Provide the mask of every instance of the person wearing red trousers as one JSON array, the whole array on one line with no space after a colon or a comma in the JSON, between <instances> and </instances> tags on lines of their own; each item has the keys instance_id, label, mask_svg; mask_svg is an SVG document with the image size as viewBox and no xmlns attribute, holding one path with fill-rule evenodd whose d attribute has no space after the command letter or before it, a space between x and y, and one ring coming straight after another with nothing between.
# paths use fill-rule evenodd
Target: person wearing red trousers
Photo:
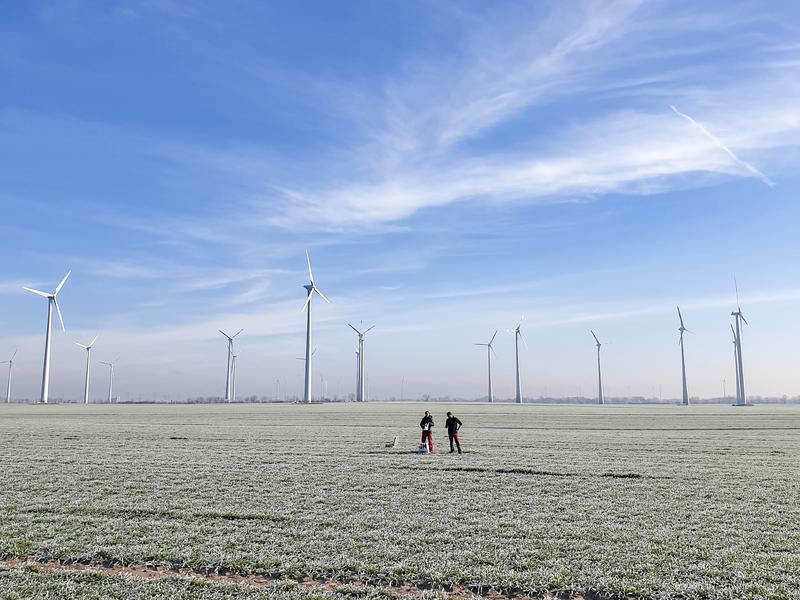
<instances>
[{"instance_id":1,"label":"person wearing red trousers","mask_svg":"<svg viewBox=\"0 0 800 600\"><path fill-rule=\"evenodd\" d=\"M448 432L450 447L450 453L454 453L454 442L458 450L460 455L462 452L459 439L459 435L458 433L463 423L455 416L451 412L447 412L447 419L445 425Z\"/></svg>"},{"instance_id":2,"label":"person wearing red trousers","mask_svg":"<svg viewBox=\"0 0 800 600\"><path fill-rule=\"evenodd\" d=\"M428 451L433 454L434 450L434 444L432 434L432 429L434 425L433 419L429 411L425 411L424 416L420 423L420 426L422 430L422 434L421 443L427 445Z\"/></svg>"}]
</instances>

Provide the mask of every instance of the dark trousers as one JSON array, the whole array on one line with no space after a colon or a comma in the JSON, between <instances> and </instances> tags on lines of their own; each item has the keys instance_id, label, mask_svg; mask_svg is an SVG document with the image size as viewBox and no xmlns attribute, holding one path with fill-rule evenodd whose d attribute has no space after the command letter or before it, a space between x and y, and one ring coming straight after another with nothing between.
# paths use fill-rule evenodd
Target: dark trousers
<instances>
[{"instance_id":1,"label":"dark trousers","mask_svg":"<svg viewBox=\"0 0 800 600\"><path fill-rule=\"evenodd\" d=\"M457 432L452 432L454 433L449 433L450 451L453 452L454 450L454 441L459 453L463 453L462 452L459 441L459 437Z\"/></svg>"}]
</instances>

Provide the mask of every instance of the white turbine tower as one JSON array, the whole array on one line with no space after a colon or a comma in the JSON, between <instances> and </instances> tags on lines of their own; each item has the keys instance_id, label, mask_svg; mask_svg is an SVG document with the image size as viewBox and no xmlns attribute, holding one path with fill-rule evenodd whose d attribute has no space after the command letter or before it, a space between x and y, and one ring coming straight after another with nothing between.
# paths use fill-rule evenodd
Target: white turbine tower
<instances>
[{"instance_id":1,"label":"white turbine tower","mask_svg":"<svg viewBox=\"0 0 800 600\"><path fill-rule=\"evenodd\" d=\"M493 392L492 379L491 356L494 351L492 344L498 332L496 329L489 343L477 343L473 345L483 346L487 347L488 369L488 402L492 404L494 399Z\"/></svg>"},{"instance_id":2,"label":"white turbine tower","mask_svg":"<svg viewBox=\"0 0 800 600\"><path fill-rule=\"evenodd\" d=\"M25 290L48 299L48 310L45 345L43 367L42 382L40 402L48 404L49 392L50 357L51 341L52 317L53 307L55 307L63 331L65 331L63 319L60 309L57 302L57 296L63 287L72 271L68 271L53 293L48 293L28 288L23 288Z\"/></svg>"},{"instance_id":3,"label":"white turbine tower","mask_svg":"<svg viewBox=\"0 0 800 600\"><path fill-rule=\"evenodd\" d=\"M232 354L231 371L231 402L236 402L236 362L239 354Z\"/></svg>"},{"instance_id":4,"label":"white turbine tower","mask_svg":"<svg viewBox=\"0 0 800 600\"><path fill-rule=\"evenodd\" d=\"M364 337L367 332L374 328L374 325L361 332L351 324L347 324L358 334L358 354L357 377L356 402L362 402L366 401L365 395L364 376Z\"/></svg>"},{"instance_id":5,"label":"white turbine tower","mask_svg":"<svg viewBox=\"0 0 800 600\"><path fill-rule=\"evenodd\" d=\"M734 356L734 365L736 388L736 400L738 405L741 395L741 390L739 376L739 368L738 345L738 340L735 329L731 323L731 330L733 338Z\"/></svg>"},{"instance_id":6,"label":"white turbine tower","mask_svg":"<svg viewBox=\"0 0 800 600\"><path fill-rule=\"evenodd\" d=\"M741 339L741 332L740 321L747 325L748 323L742 312L739 301L738 284L734 277L736 292L737 310L731 313L735 320L735 337L737 360L738 392L737 401L737 405L742 406L747 405L747 399L745 389L745 384L743 368L743 363Z\"/></svg>"},{"instance_id":7,"label":"white turbine tower","mask_svg":"<svg viewBox=\"0 0 800 600\"><path fill-rule=\"evenodd\" d=\"M100 361L100 363L109 367L109 374L108 397L107 402L111 405L113 397L112 395L113 391L114 367L114 363L110 362L106 362Z\"/></svg>"},{"instance_id":8,"label":"white turbine tower","mask_svg":"<svg viewBox=\"0 0 800 600\"><path fill-rule=\"evenodd\" d=\"M522 322L524 318L523 316L522 318L514 330L515 340L515 365L516 369L515 392L515 401L518 405L522 403L521 381L520 371L519 352L519 341L521 339L527 350L527 344L521 330Z\"/></svg>"},{"instance_id":9,"label":"white turbine tower","mask_svg":"<svg viewBox=\"0 0 800 600\"><path fill-rule=\"evenodd\" d=\"M231 336L221 330L218 330L221 334L227 338L228 342L227 363L226 379L225 402L231 402L231 376L233 356L233 341L244 329L240 329L237 333Z\"/></svg>"},{"instance_id":10,"label":"white turbine tower","mask_svg":"<svg viewBox=\"0 0 800 600\"><path fill-rule=\"evenodd\" d=\"M680 334L679 342L681 353L682 375L682 405L689 406L689 400L687 383L686 372L684 348L684 333L687 332L691 333L687 328L686 330L679 306L677 308L680 324L679 330Z\"/></svg>"},{"instance_id":11,"label":"white turbine tower","mask_svg":"<svg viewBox=\"0 0 800 600\"><path fill-rule=\"evenodd\" d=\"M360 353L358 345L354 346L356 361L356 378L355 387L356 391L355 396L356 401L358 401L359 392L360 388L361 374L361 370Z\"/></svg>"},{"instance_id":12,"label":"white turbine tower","mask_svg":"<svg viewBox=\"0 0 800 600\"><path fill-rule=\"evenodd\" d=\"M84 345L77 342L75 342L76 345L86 350L87 352L86 362L85 379L84 400L84 404L88 404L89 400L89 393L90 371L90 361L91 351L94 344L98 338L96 335L95 337L88 345Z\"/></svg>"},{"instance_id":13,"label":"white turbine tower","mask_svg":"<svg viewBox=\"0 0 800 600\"><path fill-rule=\"evenodd\" d=\"M603 391L601 369L600 354L601 346L602 346L594 332L590 330L591 333L595 340L597 349L597 356L598 378L598 404L603 405L604 403Z\"/></svg>"},{"instance_id":14,"label":"white turbine tower","mask_svg":"<svg viewBox=\"0 0 800 600\"><path fill-rule=\"evenodd\" d=\"M312 399L311 358L311 321L312 298L315 292L327 302L331 302L317 287L314 281L310 259L307 249L306 251L309 280L309 284L304 286L307 292L307 297L302 310L307 310L307 322L305 356L304 403L310 403Z\"/></svg>"},{"instance_id":15,"label":"white turbine tower","mask_svg":"<svg viewBox=\"0 0 800 600\"><path fill-rule=\"evenodd\" d=\"M6 404L10 403L11 397L12 370L14 359L17 354L17 350L15 350L13 354L9 360L5 361L1 361L0 364L9 364L8 371L6 397Z\"/></svg>"}]
</instances>

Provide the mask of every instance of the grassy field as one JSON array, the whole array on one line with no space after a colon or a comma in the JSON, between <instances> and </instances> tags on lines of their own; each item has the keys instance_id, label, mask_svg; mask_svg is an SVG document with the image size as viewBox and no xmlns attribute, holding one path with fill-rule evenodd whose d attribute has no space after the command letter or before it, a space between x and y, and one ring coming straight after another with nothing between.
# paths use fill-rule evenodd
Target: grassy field
<instances>
[{"instance_id":1,"label":"grassy field","mask_svg":"<svg viewBox=\"0 0 800 600\"><path fill-rule=\"evenodd\" d=\"M493 405L351 404L347 405L117 406L0 406L0 557L0 598L226 598L347 596L359 584L368 598L425 590L491 590L534 596L556 590L651 598L800 598L800 407L578 407ZM100 566L143 565L198 573L255 574L282 581L280 587L261 590L232 583L136 578L125 574L75 573L10 565L11 558L81 563ZM462 456L445 453L444 411L453 410L464 422ZM436 419L436 455L415 455L423 409L431 408ZM325 581L327 586L296 586L301 581ZM399 448L383 448L397 434Z\"/></svg>"}]
</instances>

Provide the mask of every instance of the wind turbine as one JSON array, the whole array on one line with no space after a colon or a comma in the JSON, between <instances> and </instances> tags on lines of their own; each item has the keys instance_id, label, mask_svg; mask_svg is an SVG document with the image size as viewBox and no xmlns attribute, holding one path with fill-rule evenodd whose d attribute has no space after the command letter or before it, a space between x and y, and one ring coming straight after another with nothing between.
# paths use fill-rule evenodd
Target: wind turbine
<instances>
[{"instance_id":1,"label":"wind turbine","mask_svg":"<svg viewBox=\"0 0 800 600\"><path fill-rule=\"evenodd\" d=\"M0 364L9 364L8 372L7 385L6 404L10 403L11 397L12 370L14 359L17 354L17 350L15 350L13 354L9 360L5 361L1 361Z\"/></svg>"},{"instance_id":2,"label":"wind turbine","mask_svg":"<svg viewBox=\"0 0 800 600\"><path fill-rule=\"evenodd\" d=\"M600 356L601 344L598 339L594 332L590 330L591 333L595 340L597 349L598 380L598 404L603 405L604 403L602 381Z\"/></svg>"},{"instance_id":3,"label":"wind turbine","mask_svg":"<svg viewBox=\"0 0 800 600\"><path fill-rule=\"evenodd\" d=\"M357 381L356 402L365 402L364 373L364 335L369 331L374 328L374 324L362 332L352 325L348 323L348 325L358 334L358 354L357 377Z\"/></svg>"},{"instance_id":4,"label":"wind turbine","mask_svg":"<svg viewBox=\"0 0 800 600\"><path fill-rule=\"evenodd\" d=\"M106 362L100 361L100 363L109 367L109 375L108 398L107 402L111 405L113 396L112 395L113 390L114 368L114 363L110 362Z\"/></svg>"},{"instance_id":5,"label":"wind turbine","mask_svg":"<svg viewBox=\"0 0 800 600\"><path fill-rule=\"evenodd\" d=\"M49 387L50 359L51 340L52 318L52 311L54 306L62 328L65 333L64 321L57 301L57 296L63 287L71 273L71 269L64 277L58 285L53 293L48 293L25 287L23 289L32 293L48 299L48 310L46 334L43 368L41 395L40 401L43 403L48 403Z\"/></svg>"},{"instance_id":6,"label":"wind turbine","mask_svg":"<svg viewBox=\"0 0 800 600\"><path fill-rule=\"evenodd\" d=\"M494 351L492 345L498 331L496 330L489 343L477 343L473 345L483 346L487 346L488 369L488 402L492 404L494 399L493 394L492 378L491 361L491 356Z\"/></svg>"},{"instance_id":7,"label":"wind turbine","mask_svg":"<svg viewBox=\"0 0 800 600\"><path fill-rule=\"evenodd\" d=\"M312 398L311 361L311 321L312 297L315 292L329 304L330 301L317 287L314 281L310 259L308 251L306 250L309 280L309 284L303 286L307 292L307 298L302 310L307 310L307 325L306 336L305 359L304 403L310 403Z\"/></svg>"},{"instance_id":8,"label":"wind turbine","mask_svg":"<svg viewBox=\"0 0 800 600\"><path fill-rule=\"evenodd\" d=\"M681 313L679 306L677 308L680 324L679 330L680 334L679 343L681 351L682 375L682 404L688 407L689 401L686 373L684 349L684 332L691 332L685 328Z\"/></svg>"},{"instance_id":9,"label":"wind turbine","mask_svg":"<svg viewBox=\"0 0 800 600\"><path fill-rule=\"evenodd\" d=\"M233 341L244 329L240 329L235 335L231 336L220 329L219 332L228 339L227 365L225 398L226 402L231 402L231 375L233 355Z\"/></svg>"},{"instance_id":10,"label":"wind turbine","mask_svg":"<svg viewBox=\"0 0 800 600\"><path fill-rule=\"evenodd\" d=\"M90 377L89 379L90 369L90 361L91 351L94 344L98 338L96 335L95 337L88 345L84 345L77 342L75 342L76 345L86 350L87 351L86 366L85 379L84 400L84 404L88 404L89 400L89 385Z\"/></svg>"},{"instance_id":11,"label":"wind turbine","mask_svg":"<svg viewBox=\"0 0 800 600\"><path fill-rule=\"evenodd\" d=\"M517 404L522 404L521 382L519 356L519 341L521 338L527 350L527 343L521 331L522 322L524 318L523 316L514 331L515 339L515 351L516 373L515 400Z\"/></svg>"},{"instance_id":12,"label":"wind turbine","mask_svg":"<svg viewBox=\"0 0 800 600\"><path fill-rule=\"evenodd\" d=\"M745 389L741 340L741 335L740 320L746 324L748 323L742 312L739 301L738 284L734 278L736 292L737 310L731 313L731 316L735 317L735 338L737 362L738 390L737 405L742 406L747 404Z\"/></svg>"}]
</instances>

